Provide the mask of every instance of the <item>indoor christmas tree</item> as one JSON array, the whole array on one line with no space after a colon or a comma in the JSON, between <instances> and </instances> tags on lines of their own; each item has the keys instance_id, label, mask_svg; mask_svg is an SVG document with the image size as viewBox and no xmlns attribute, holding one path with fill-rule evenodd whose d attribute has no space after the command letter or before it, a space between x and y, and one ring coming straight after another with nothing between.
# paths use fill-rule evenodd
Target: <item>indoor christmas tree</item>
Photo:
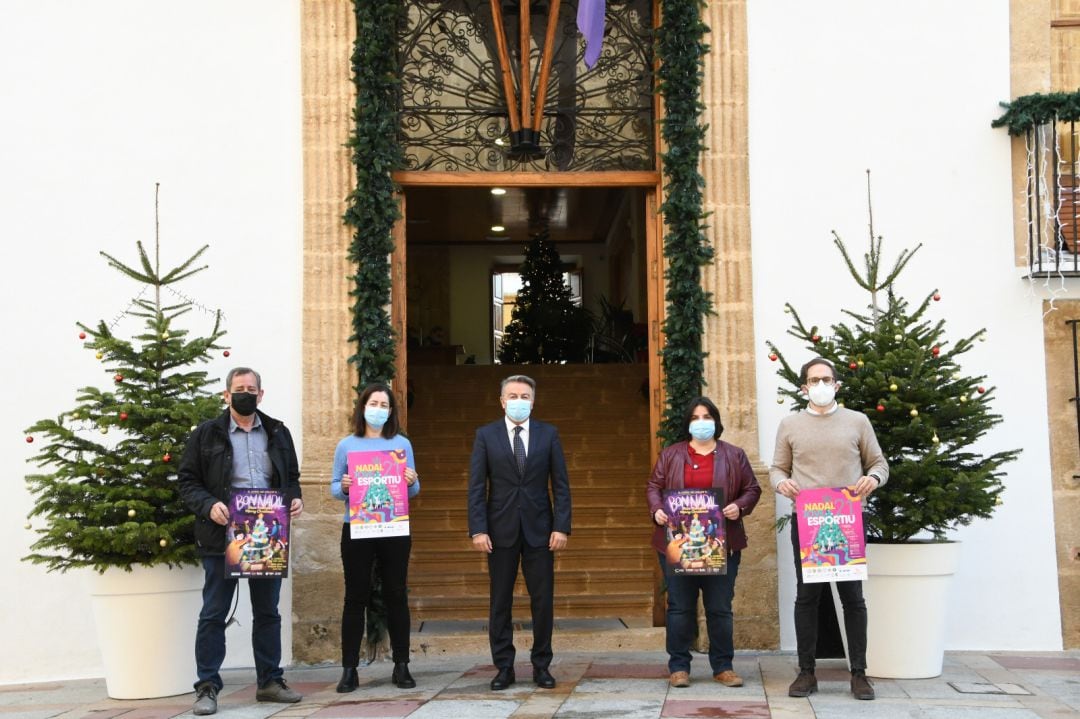
<instances>
[{"instance_id":1,"label":"indoor christmas tree","mask_svg":"<svg viewBox=\"0 0 1080 719\"><path fill-rule=\"evenodd\" d=\"M206 249L206 245L179 266L162 274L156 237L153 261L138 242L140 270L101 252L110 266L144 285L124 315L142 319L143 331L129 340L114 334L114 326L101 320L95 328L79 323L79 337L111 378L108 390L90 386L78 389L75 406L54 419L42 419L28 429L27 442L41 438L44 444L32 461L48 473L31 474L25 478L35 501L30 517L45 520L26 560L47 566L49 571L86 567L102 572L113 566L130 570L133 565L193 564L198 561L193 539L194 516L182 505L175 487L176 468L188 433L199 423L222 412L221 397L208 391L207 373L192 367L207 360L225 331L220 329L220 313L215 312L212 332L206 337L193 337L175 321L194 307L190 300L170 290L170 286L206 268L193 266ZM163 289L181 300L172 305L162 301Z\"/></svg>"},{"instance_id":2,"label":"indoor christmas tree","mask_svg":"<svg viewBox=\"0 0 1080 719\"><path fill-rule=\"evenodd\" d=\"M818 355L833 361L841 387L836 399L846 407L867 414L891 469L887 483L869 496L868 539L883 542L903 542L928 534L941 541L949 529L991 515L1000 500L1004 464L1014 459L1020 450L999 451L984 457L971 449L973 444L1002 420L989 406L994 387L987 387L985 376L964 376L956 362L985 336L983 328L951 345L944 337L944 320L928 320L928 310L943 297L934 289L914 309L893 291L895 280L921 246L901 252L890 271L882 272L882 237L874 237L871 211L869 252L864 255L865 273L859 272L836 232L833 239L856 283L870 293L870 305L865 313L842 310L853 322L834 324L827 336L815 325L807 327L790 303L784 308L795 320L788 333L806 343L806 360ZM808 402L799 390L799 364L791 365L771 341L769 359L780 362L779 374L790 386L779 390L778 402L791 397L800 411Z\"/></svg>"},{"instance_id":3,"label":"indoor christmas tree","mask_svg":"<svg viewBox=\"0 0 1080 719\"><path fill-rule=\"evenodd\" d=\"M561 260L554 243L550 241L548 229L544 227L527 245L521 273L522 284L499 350L499 361L510 364L579 362L584 360L591 327L589 318L585 310L573 304Z\"/></svg>"}]
</instances>

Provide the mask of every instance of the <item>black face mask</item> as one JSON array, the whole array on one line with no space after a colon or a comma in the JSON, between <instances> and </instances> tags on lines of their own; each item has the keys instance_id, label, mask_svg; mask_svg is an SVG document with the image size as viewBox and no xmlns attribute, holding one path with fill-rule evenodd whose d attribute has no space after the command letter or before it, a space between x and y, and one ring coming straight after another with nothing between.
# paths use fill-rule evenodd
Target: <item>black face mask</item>
<instances>
[{"instance_id":1,"label":"black face mask","mask_svg":"<svg viewBox=\"0 0 1080 719\"><path fill-rule=\"evenodd\" d=\"M231 394L231 407L239 416L249 416L255 413L257 404L258 397L256 394L243 392L235 392Z\"/></svg>"}]
</instances>

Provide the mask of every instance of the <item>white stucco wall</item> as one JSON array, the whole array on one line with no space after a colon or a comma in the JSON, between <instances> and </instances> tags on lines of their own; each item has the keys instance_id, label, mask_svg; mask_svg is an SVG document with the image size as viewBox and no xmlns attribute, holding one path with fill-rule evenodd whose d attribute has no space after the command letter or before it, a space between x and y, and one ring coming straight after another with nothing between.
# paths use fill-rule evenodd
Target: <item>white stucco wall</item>
<instances>
[{"instance_id":1,"label":"white stucco wall","mask_svg":"<svg viewBox=\"0 0 1080 719\"><path fill-rule=\"evenodd\" d=\"M992 518L955 533L963 543L961 567L952 591L946 645L949 649L1060 649L1061 637L1054 546L1040 301L1015 271L1012 240L1010 146L1005 131L989 128L1009 95L1009 9L1007 0L920 0L892 4L840 1L776 0L749 4L751 197L761 450L765 462L772 458L776 425L789 409L774 402L778 379L763 342L771 338L794 363L810 357L785 331L791 322L782 305L791 301L806 322L827 326L841 318L839 308L864 309L870 297L853 283L830 239L835 228L857 257L867 245L866 168L873 171L874 230L885 237L886 256L921 242L925 244L900 280L901 293L916 302L936 286L944 298L931 306L931 318L944 318L952 340L985 326L989 338L964 357L965 372L986 374L998 390L994 407L1006 420L980 444L985 451L1024 447L1020 460L1008 465L1003 504ZM795 582L787 536L780 542L782 646L795 648L791 614Z\"/></svg>"},{"instance_id":2,"label":"white stucco wall","mask_svg":"<svg viewBox=\"0 0 1080 719\"><path fill-rule=\"evenodd\" d=\"M76 320L91 324L123 311L138 285L106 267L99 249L135 263L135 241L154 246L154 182L161 182L161 227L163 267L181 261L206 242L209 270L179 287L198 302L224 310L232 356L213 361L210 376L222 378L233 363L252 364L264 374L264 408L298 431L300 423L301 200L299 3L292 0L191 0L187 2L15 0L0 4L0 159L0 236L5 241L0 271L0 308L7 337L0 359L5 384L0 463L6 498L0 505L0 573L9 609L0 616L4 659L0 661L0 684L103 674L90 610L78 571L59 576L19 561L35 536L23 528L31 501L23 487L27 459L37 447L25 444L23 428L72 407L77 386L109 383L109 377L77 339ZM250 609L243 597L239 617L243 626L229 630L229 666L250 666ZM208 330L208 314L195 312L187 326L199 332ZM287 627L292 597L286 589L281 609ZM291 638L285 629L285 660L290 661Z\"/></svg>"}]
</instances>

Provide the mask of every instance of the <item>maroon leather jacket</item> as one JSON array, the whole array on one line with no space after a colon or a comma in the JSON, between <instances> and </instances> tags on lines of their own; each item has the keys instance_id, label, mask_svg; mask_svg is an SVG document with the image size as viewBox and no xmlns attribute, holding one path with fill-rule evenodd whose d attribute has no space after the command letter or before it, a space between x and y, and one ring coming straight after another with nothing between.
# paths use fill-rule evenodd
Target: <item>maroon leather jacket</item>
<instances>
[{"instance_id":1,"label":"maroon leather jacket","mask_svg":"<svg viewBox=\"0 0 1080 719\"><path fill-rule=\"evenodd\" d=\"M714 473L712 486L725 488L725 505L733 502L740 507L740 517L736 520L724 520L729 552L740 551L748 545L742 518L750 514L760 498L761 489L753 473L746 453L740 448L718 439L714 453ZM662 491L668 489L684 489L684 469L690 461L688 442L684 441L672 445L662 450L648 482L646 491L651 520L655 523L655 511L663 508ZM665 527L656 524L652 540L652 547L662 554L666 551Z\"/></svg>"}]
</instances>

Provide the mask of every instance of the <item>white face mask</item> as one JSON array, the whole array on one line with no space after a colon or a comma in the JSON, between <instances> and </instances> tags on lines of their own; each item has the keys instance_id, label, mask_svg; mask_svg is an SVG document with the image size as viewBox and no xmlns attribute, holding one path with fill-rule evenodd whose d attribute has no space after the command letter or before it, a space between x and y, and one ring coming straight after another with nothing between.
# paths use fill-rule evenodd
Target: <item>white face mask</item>
<instances>
[{"instance_id":1,"label":"white face mask","mask_svg":"<svg viewBox=\"0 0 1080 719\"><path fill-rule=\"evenodd\" d=\"M831 384L826 384L820 381L818 384L810 385L808 392L809 399L815 405L819 407L828 407L833 403L836 392L836 388L835 383Z\"/></svg>"}]
</instances>

